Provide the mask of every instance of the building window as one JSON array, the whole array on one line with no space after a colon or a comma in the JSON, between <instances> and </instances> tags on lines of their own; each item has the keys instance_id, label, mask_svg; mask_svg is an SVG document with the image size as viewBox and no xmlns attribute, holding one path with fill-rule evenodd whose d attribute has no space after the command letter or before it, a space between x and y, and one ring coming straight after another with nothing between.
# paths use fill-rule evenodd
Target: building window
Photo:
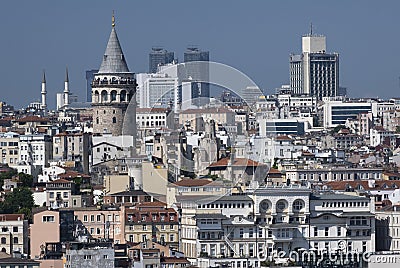
<instances>
[{"instance_id":1,"label":"building window","mask_svg":"<svg viewBox=\"0 0 400 268\"><path fill-rule=\"evenodd\" d=\"M174 242L174 235L172 233L170 236L170 240L169 238L170 242Z\"/></svg>"},{"instance_id":2,"label":"building window","mask_svg":"<svg viewBox=\"0 0 400 268\"><path fill-rule=\"evenodd\" d=\"M328 237L329 235L329 227L325 227L325 236Z\"/></svg>"},{"instance_id":3,"label":"building window","mask_svg":"<svg viewBox=\"0 0 400 268\"><path fill-rule=\"evenodd\" d=\"M301 200L295 200L293 204L293 210L296 211L300 211L304 206L304 202Z\"/></svg>"},{"instance_id":4,"label":"building window","mask_svg":"<svg viewBox=\"0 0 400 268\"><path fill-rule=\"evenodd\" d=\"M113 123L115 124L117 122L116 117L113 117L112 120Z\"/></svg>"},{"instance_id":5,"label":"building window","mask_svg":"<svg viewBox=\"0 0 400 268\"><path fill-rule=\"evenodd\" d=\"M16 244L20 243L18 241L18 237L14 237L13 239L13 243Z\"/></svg>"},{"instance_id":6,"label":"building window","mask_svg":"<svg viewBox=\"0 0 400 268\"><path fill-rule=\"evenodd\" d=\"M6 244L6 239L7 238L3 237L1 239L1 244Z\"/></svg>"},{"instance_id":7,"label":"building window","mask_svg":"<svg viewBox=\"0 0 400 268\"><path fill-rule=\"evenodd\" d=\"M92 258L92 256L90 255L84 255L84 259L87 260L91 260Z\"/></svg>"},{"instance_id":8,"label":"building window","mask_svg":"<svg viewBox=\"0 0 400 268\"><path fill-rule=\"evenodd\" d=\"M84 215L83 218L83 220L84 222L88 222L88 215Z\"/></svg>"},{"instance_id":9,"label":"building window","mask_svg":"<svg viewBox=\"0 0 400 268\"><path fill-rule=\"evenodd\" d=\"M286 209L286 202L282 200L280 201L278 201L277 206L276 204L277 210L282 211L285 209Z\"/></svg>"},{"instance_id":10,"label":"building window","mask_svg":"<svg viewBox=\"0 0 400 268\"><path fill-rule=\"evenodd\" d=\"M42 222L54 222L55 221L55 217L53 216L43 216L42 218Z\"/></svg>"},{"instance_id":11,"label":"building window","mask_svg":"<svg viewBox=\"0 0 400 268\"><path fill-rule=\"evenodd\" d=\"M252 238L253 238L254 233L253 228L249 228L249 237Z\"/></svg>"},{"instance_id":12,"label":"building window","mask_svg":"<svg viewBox=\"0 0 400 268\"><path fill-rule=\"evenodd\" d=\"M13 232L18 232L18 227L16 226L13 227Z\"/></svg>"}]
</instances>

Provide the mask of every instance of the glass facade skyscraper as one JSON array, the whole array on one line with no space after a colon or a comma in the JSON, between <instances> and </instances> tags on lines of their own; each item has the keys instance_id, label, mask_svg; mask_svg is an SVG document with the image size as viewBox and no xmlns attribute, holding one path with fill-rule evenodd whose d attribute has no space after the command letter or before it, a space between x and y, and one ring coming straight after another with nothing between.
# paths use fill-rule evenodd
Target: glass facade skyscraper
<instances>
[{"instance_id":1,"label":"glass facade skyscraper","mask_svg":"<svg viewBox=\"0 0 400 268\"><path fill-rule=\"evenodd\" d=\"M188 47L186 51L184 52L185 72L186 79L190 79L194 82L198 82L199 87L199 91L198 95L200 99L198 103L201 105L205 105L209 102L210 92L210 86L208 82L209 80L209 51L202 51L196 47Z\"/></svg>"},{"instance_id":2,"label":"glass facade skyscraper","mask_svg":"<svg viewBox=\"0 0 400 268\"><path fill-rule=\"evenodd\" d=\"M174 52L170 52L162 48L152 48L152 50L149 54L149 73L156 73L159 65L163 65L174 62Z\"/></svg>"}]
</instances>

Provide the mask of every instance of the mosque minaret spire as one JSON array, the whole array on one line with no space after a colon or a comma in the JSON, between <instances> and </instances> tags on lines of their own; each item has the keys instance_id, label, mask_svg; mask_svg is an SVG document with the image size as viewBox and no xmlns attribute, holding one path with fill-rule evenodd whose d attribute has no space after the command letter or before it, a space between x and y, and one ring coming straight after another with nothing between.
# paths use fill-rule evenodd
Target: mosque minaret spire
<instances>
[{"instance_id":1,"label":"mosque minaret spire","mask_svg":"<svg viewBox=\"0 0 400 268\"><path fill-rule=\"evenodd\" d=\"M46 81L45 72L43 69L43 74L41 86L41 109L45 111L46 111L47 107L46 98L47 91L46 90Z\"/></svg>"},{"instance_id":2,"label":"mosque minaret spire","mask_svg":"<svg viewBox=\"0 0 400 268\"><path fill-rule=\"evenodd\" d=\"M69 104L69 83L68 68L66 68L66 73L64 85L64 105L66 108Z\"/></svg>"}]
</instances>

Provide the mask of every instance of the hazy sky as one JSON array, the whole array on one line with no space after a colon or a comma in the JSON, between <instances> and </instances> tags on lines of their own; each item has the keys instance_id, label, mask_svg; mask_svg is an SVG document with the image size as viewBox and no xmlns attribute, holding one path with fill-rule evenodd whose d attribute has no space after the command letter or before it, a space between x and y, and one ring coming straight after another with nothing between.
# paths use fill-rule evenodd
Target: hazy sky
<instances>
[{"instance_id":1,"label":"hazy sky","mask_svg":"<svg viewBox=\"0 0 400 268\"><path fill-rule=\"evenodd\" d=\"M197 1L105 1L101 0L91 1L74 0L64 1L22 1L2 1L1 30L2 38L0 44L2 55L0 68L1 82L0 99L18 107L26 106L31 101L40 99L42 69L46 70L48 101L52 109L55 105L55 93L63 90L65 67L69 67L70 90L82 100L85 98L85 70L99 68L111 28L111 12L115 10L118 35L130 69L136 73L148 71L148 54L152 46L161 46L175 53L177 58L182 60L185 47L197 44L201 49L210 51L210 60L233 66L248 75L262 88L272 93L273 89L289 82L289 54L301 52L301 35L308 33L310 22L314 24L314 32L326 35L328 52L338 52L340 56L340 84L348 88L349 95L354 97L379 96L383 98L400 97L399 77L400 73L400 30L400 0L388 1L287 1L281 0L255 1L207 0Z\"/></svg>"}]
</instances>

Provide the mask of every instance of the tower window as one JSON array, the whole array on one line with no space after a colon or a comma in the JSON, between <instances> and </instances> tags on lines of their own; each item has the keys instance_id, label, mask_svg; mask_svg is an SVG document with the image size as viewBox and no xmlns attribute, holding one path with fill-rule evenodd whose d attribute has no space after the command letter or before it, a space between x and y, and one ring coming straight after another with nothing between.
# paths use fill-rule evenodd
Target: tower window
<instances>
[{"instance_id":1,"label":"tower window","mask_svg":"<svg viewBox=\"0 0 400 268\"><path fill-rule=\"evenodd\" d=\"M111 92L111 101L116 101L117 92L114 90Z\"/></svg>"},{"instance_id":2,"label":"tower window","mask_svg":"<svg viewBox=\"0 0 400 268\"><path fill-rule=\"evenodd\" d=\"M116 117L113 117L112 120L113 123L116 123Z\"/></svg>"}]
</instances>

